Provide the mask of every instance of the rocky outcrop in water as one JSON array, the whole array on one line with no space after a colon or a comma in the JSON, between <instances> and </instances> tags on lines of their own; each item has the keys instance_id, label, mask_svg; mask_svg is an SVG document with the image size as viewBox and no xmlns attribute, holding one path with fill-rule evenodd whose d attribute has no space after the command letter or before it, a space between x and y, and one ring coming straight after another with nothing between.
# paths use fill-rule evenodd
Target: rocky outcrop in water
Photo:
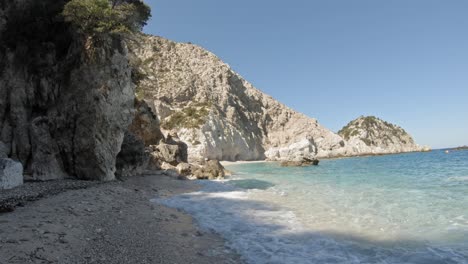
<instances>
[{"instance_id":1,"label":"rocky outcrop in water","mask_svg":"<svg viewBox=\"0 0 468 264\"><path fill-rule=\"evenodd\" d=\"M464 145L466 146L462 146L451 149L453 150L468 150L468 146Z\"/></svg>"},{"instance_id":2,"label":"rocky outcrop in water","mask_svg":"<svg viewBox=\"0 0 468 264\"><path fill-rule=\"evenodd\" d=\"M123 141L125 132L132 121L134 110L134 86L131 80L131 68L128 62L126 45L117 37L104 38L100 44L94 48L92 60L84 49L83 38L71 29L69 25L61 21L59 14L67 1L55 1L13 0L0 3L0 140L5 144L8 157L21 162L24 168L27 179L46 180L74 177L81 179L98 180L114 180L116 159Z\"/></svg>"},{"instance_id":3,"label":"rocky outcrop in water","mask_svg":"<svg viewBox=\"0 0 468 264\"><path fill-rule=\"evenodd\" d=\"M208 179L212 180L213 179L222 178L226 175L225 168L221 165L219 161L215 160L208 160L210 161L205 161L201 166L197 166L192 168L192 176L196 178L197 179Z\"/></svg>"},{"instance_id":4,"label":"rocky outcrop in water","mask_svg":"<svg viewBox=\"0 0 468 264\"><path fill-rule=\"evenodd\" d=\"M279 164L283 167L301 167L312 166L312 165L316 166L319 164L319 160L317 159L310 159L304 158L300 160L293 160L283 161Z\"/></svg>"},{"instance_id":5,"label":"rocky outcrop in water","mask_svg":"<svg viewBox=\"0 0 468 264\"><path fill-rule=\"evenodd\" d=\"M415 143L413 139L405 130L400 127L382 120L373 116L362 116L349 123L337 133L346 140L346 148L349 153L353 153L356 155L381 154L398 153L404 152L421 151L425 150L425 147L421 147Z\"/></svg>"}]
</instances>

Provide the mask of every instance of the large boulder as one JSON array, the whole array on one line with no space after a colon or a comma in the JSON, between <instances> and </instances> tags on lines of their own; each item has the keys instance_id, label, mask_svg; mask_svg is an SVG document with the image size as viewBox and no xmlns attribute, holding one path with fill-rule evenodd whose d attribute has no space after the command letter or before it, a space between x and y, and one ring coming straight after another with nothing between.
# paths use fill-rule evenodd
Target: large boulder
<instances>
[{"instance_id":1,"label":"large boulder","mask_svg":"<svg viewBox=\"0 0 468 264\"><path fill-rule=\"evenodd\" d=\"M188 176L192 174L192 165L188 163L179 163L176 167L176 169L177 173L183 176Z\"/></svg>"},{"instance_id":2,"label":"large boulder","mask_svg":"<svg viewBox=\"0 0 468 264\"><path fill-rule=\"evenodd\" d=\"M222 178L226 175L225 170L225 169L218 160L210 160L208 161L207 161L198 168L194 169L192 173L192 176L198 179L213 179Z\"/></svg>"},{"instance_id":3,"label":"large boulder","mask_svg":"<svg viewBox=\"0 0 468 264\"><path fill-rule=\"evenodd\" d=\"M317 153L317 149L315 144L312 138L306 138L299 141L284 147L271 148L266 151L265 154L268 160L277 161L289 161L294 160L301 161L303 158L308 159L313 159Z\"/></svg>"},{"instance_id":4,"label":"large boulder","mask_svg":"<svg viewBox=\"0 0 468 264\"><path fill-rule=\"evenodd\" d=\"M161 143L158 145L153 145L149 147L151 152L150 155L150 167L155 167L159 166L164 162L168 163L175 166L180 163L187 163L187 149L183 142L171 142L174 144Z\"/></svg>"},{"instance_id":5,"label":"large boulder","mask_svg":"<svg viewBox=\"0 0 468 264\"><path fill-rule=\"evenodd\" d=\"M5 159L0 159L0 189L10 189L14 188L23 184L23 166L18 162L14 161L10 159L7 159L3 158Z\"/></svg>"},{"instance_id":6,"label":"large boulder","mask_svg":"<svg viewBox=\"0 0 468 264\"><path fill-rule=\"evenodd\" d=\"M149 158L147 168L149 170L160 170L163 162L160 158L159 152L158 151L154 151L154 146L151 146L147 148L146 149L149 154Z\"/></svg>"},{"instance_id":7,"label":"large boulder","mask_svg":"<svg viewBox=\"0 0 468 264\"><path fill-rule=\"evenodd\" d=\"M156 150L158 154L159 159L172 165L175 166L182 161L180 158L179 146L162 143L163 144L157 145Z\"/></svg>"},{"instance_id":8,"label":"large boulder","mask_svg":"<svg viewBox=\"0 0 468 264\"><path fill-rule=\"evenodd\" d=\"M315 165L315 166L319 164L319 160L318 159L314 159L302 158L301 160L297 160L283 161L279 164L283 167L301 167Z\"/></svg>"},{"instance_id":9,"label":"large boulder","mask_svg":"<svg viewBox=\"0 0 468 264\"><path fill-rule=\"evenodd\" d=\"M116 165L116 177L121 180L129 177L142 174L147 166L149 158L145 150L145 146L142 140L141 140L131 132L127 132L125 135L124 140L122 144L121 150L117 156Z\"/></svg>"},{"instance_id":10,"label":"large boulder","mask_svg":"<svg viewBox=\"0 0 468 264\"><path fill-rule=\"evenodd\" d=\"M174 166L166 162L163 162L161 166L162 171L163 169L163 174L167 175L168 176L176 178L181 180L185 180L186 179L185 175L180 174L178 171L177 167Z\"/></svg>"},{"instance_id":11,"label":"large boulder","mask_svg":"<svg viewBox=\"0 0 468 264\"><path fill-rule=\"evenodd\" d=\"M180 139L177 133L176 132L172 132L168 134L166 140L164 141L168 144L177 145L179 149L178 156L181 162L187 163L188 161L188 145Z\"/></svg>"}]
</instances>

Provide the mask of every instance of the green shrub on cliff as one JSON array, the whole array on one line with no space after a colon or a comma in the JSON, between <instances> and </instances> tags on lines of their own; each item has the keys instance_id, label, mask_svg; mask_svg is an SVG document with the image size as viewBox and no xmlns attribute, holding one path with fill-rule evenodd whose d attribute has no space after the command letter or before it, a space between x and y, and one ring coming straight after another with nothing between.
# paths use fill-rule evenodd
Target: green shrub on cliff
<instances>
[{"instance_id":1,"label":"green shrub on cliff","mask_svg":"<svg viewBox=\"0 0 468 264\"><path fill-rule=\"evenodd\" d=\"M209 110L211 107L211 103L204 103L196 102L191 105L184 108L180 111L174 113L169 117L163 121L161 125L163 129L170 130L176 128L198 128L206 122L206 119L209 114Z\"/></svg>"},{"instance_id":2,"label":"green shrub on cliff","mask_svg":"<svg viewBox=\"0 0 468 264\"><path fill-rule=\"evenodd\" d=\"M141 1L137 0L72 0L65 5L62 15L66 21L72 24L77 28L79 32L93 38L103 35L112 34L127 34L140 31L147 21L151 16L151 8Z\"/></svg>"}]
</instances>

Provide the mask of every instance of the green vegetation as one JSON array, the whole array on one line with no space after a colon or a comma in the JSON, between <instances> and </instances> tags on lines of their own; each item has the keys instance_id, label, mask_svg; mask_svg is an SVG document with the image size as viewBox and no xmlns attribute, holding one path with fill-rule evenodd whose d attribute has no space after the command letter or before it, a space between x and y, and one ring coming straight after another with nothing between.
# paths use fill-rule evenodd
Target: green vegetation
<instances>
[{"instance_id":1,"label":"green vegetation","mask_svg":"<svg viewBox=\"0 0 468 264\"><path fill-rule=\"evenodd\" d=\"M211 103L194 103L191 105L186 107L180 111L173 114L164 121L163 121L161 125L163 129L170 130L176 128L198 128L205 123L211 107Z\"/></svg>"},{"instance_id":2,"label":"green vegetation","mask_svg":"<svg viewBox=\"0 0 468 264\"><path fill-rule=\"evenodd\" d=\"M365 117L362 123L362 127L363 126L366 128L371 128L378 124L377 123L379 119L373 116L367 116L369 117Z\"/></svg>"},{"instance_id":3,"label":"green vegetation","mask_svg":"<svg viewBox=\"0 0 468 264\"><path fill-rule=\"evenodd\" d=\"M134 54L130 53L128 57L129 57L129 61L130 65L132 68L131 77L133 82L137 87L137 93L139 89L140 91L141 89L140 84L142 80L146 79L148 76L147 72L149 72L149 68L147 66L141 59L134 55Z\"/></svg>"},{"instance_id":4,"label":"green vegetation","mask_svg":"<svg viewBox=\"0 0 468 264\"><path fill-rule=\"evenodd\" d=\"M368 146L371 146L373 143L373 141L369 140L371 139L365 138L360 139Z\"/></svg>"},{"instance_id":5,"label":"green vegetation","mask_svg":"<svg viewBox=\"0 0 468 264\"><path fill-rule=\"evenodd\" d=\"M358 131L352 128L351 127L351 123L341 129L338 133L340 135L347 140L351 139L350 138L350 137L358 135L359 133Z\"/></svg>"},{"instance_id":6,"label":"green vegetation","mask_svg":"<svg viewBox=\"0 0 468 264\"><path fill-rule=\"evenodd\" d=\"M137 0L72 0L65 5L62 15L66 21L70 23L77 28L79 32L89 37L94 38L110 34L129 34L140 31L147 21L151 16L151 8L141 1Z\"/></svg>"},{"instance_id":7,"label":"green vegetation","mask_svg":"<svg viewBox=\"0 0 468 264\"><path fill-rule=\"evenodd\" d=\"M136 99L141 100L143 100L145 95L145 91L137 86L135 95L136 97Z\"/></svg>"},{"instance_id":8,"label":"green vegetation","mask_svg":"<svg viewBox=\"0 0 468 264\"><path fill-rule=\"evenodd\" d=\"M340 135L347 140L348 140L353 136L355 136L359 134L358 130L354 127L355 123L355 121L353 121L349 123L339 131L338 132L339 136Z\"/></svg>"}]
</instances>

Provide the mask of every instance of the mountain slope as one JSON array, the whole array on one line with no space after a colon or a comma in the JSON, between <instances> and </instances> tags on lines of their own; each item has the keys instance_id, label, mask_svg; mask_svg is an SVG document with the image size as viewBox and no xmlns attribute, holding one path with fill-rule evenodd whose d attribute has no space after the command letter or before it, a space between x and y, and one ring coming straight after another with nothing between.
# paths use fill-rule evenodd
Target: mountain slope
<instances>
[{"instance_id":1,"label":"mountain slope","mask_svg":"<svg viewBox=\"0 0 468 264\"><path fill-rule=\"evenodd\" d=\"M139 65L141 80L138 89L138 97L145 99L161 119L163 128L167 130L176 130L179 135L189 146L189 156L192 161L206 158L224 160L258 160L266 158L272 160L292 160L301 158L347 156L358 154L354 149L347 145L343 138L322 126L314 119L297 112L272 98L254 87L213 54L196 45L174 42L160 37L150 36L142 36L141 43L130 48L135 57L132 59Z\"/></svg>"}]
</instances>

